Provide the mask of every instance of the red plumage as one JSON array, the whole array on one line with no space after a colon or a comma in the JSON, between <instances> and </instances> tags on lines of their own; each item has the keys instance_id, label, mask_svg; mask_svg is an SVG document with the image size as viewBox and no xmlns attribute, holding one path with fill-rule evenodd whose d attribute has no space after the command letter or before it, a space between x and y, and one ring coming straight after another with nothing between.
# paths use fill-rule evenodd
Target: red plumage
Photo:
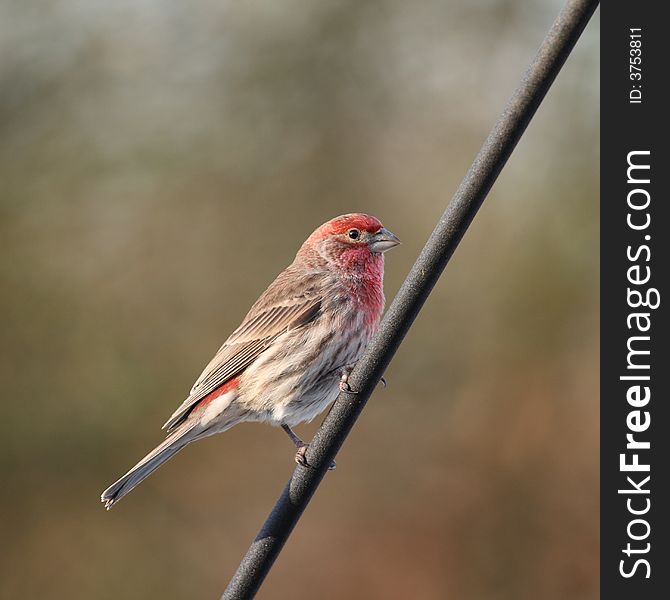
<instances>
[{"instance_id":1,"label":"red plumage","mask_svg":"<svg viewBox=\"0 0 670 600\"><path fill-rule=\"evenodd\" d=\"M212 401L226 393L237 388L239 384L239 376L231 379L217 388L206 396L195 405L193 410L201 410L212 402Z\"/></svg>"},{"instance_id":2,"label":"red plumage","mask_svg":"<svg viewBox=\"0 0 670 600\"><path fill-rule=\"evenodd\" d=\"M312 419L324 410L346 386L348 373L361 355L378 326L384 306L383 284L384 252L398 244L399 240L374 217L356 212L332 219L315 230L300 248L292 264L283 271L254 304L242 323L228 338L197 380L189 395L164 426L169 433L168 438L102 494L102 500L108 509L159 466L190 442L226 430L242 421L262 421L282 426L299 448L296 458L303 465L306 445L290 430L291 426Z\"/></svg>"}]
</instances>

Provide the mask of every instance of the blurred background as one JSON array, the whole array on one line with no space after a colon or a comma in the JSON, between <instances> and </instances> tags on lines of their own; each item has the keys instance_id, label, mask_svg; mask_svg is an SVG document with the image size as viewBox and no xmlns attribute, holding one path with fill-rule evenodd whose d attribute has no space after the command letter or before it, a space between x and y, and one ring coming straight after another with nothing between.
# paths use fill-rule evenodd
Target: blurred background
<instances>
[{"instance_id":1,"label":"blurred background","mask_svg":"<svg viewBox=\"0 0 670 600\"><path fill-rule=\"evenodd\" d=\"M183 399L204 365L313 228L337 214L354 211L372 212L404 241L387 258L386 295L391 300L562 4L561 0L368 0L308 1L57 0L46 2L0 1L0 375L4 397L0 439L3 492L0 498L0 597L5 598L218 598L293 469L293 447L280 429L248 424L189 447L107 514L98 501L100 492L163 438L159 427ZM259 594L259 598L578 599L598 598L598 314L599 22L596 14L387 372L388 389L378 389ZM297 429L308 440L318 422Z\"/></svg>"}]
</instances>

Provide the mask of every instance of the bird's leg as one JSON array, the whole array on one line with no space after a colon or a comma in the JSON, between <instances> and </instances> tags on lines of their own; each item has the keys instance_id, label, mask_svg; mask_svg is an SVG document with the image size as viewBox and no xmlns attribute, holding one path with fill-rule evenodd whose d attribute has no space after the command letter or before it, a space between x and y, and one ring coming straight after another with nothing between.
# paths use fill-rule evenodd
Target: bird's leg
<instances>
[{"instance_id":1,"label":"bird's leg","mask_svg":"<svg viewBox=\"0 0 670 600\"><path fill-rule=\"evenodd\" d=\"M309 468L310 466L306 458L306 453L308 446L305 442L298 437L288 425L282 423L281 427L287 434L295 445L297 449L295 456L295 462L304 467ZM328 468L330 470L335 470L336 466L335 461L332 461Z\"/></svg>"},{"instance_id":2,"label":"bird's leg","mask_svg":"<svg viewBox=\"0 0 670 600\"><path fill-rule=\"evenodd\" d=\"M339 387L340 391L352 394L358 394L358 392L353 390L352 389L348 382L348 379L352 369L352 367L346 367L342 370L341 377L339 383Z\"/></svg>"},{"instance_id":3,"label":"bird's leg","mask_svg":"<svg viewBox=\"0 0 670 600\"><path fill-rule=\"evenodd\" d=\"M344 369L343 369L339 384L340 391L353 394L358 394L358 392L351 389L348 380L350 374L353 367L349 367ZM387 386L387 380L382 376L380 380L385 389Z\"/></svg>"},{"instance_id":4,"label":"bird's leg","mask_svg":"<svg viewBox=\"0 0 670 600\"><path fill-rule=\"evenodd\" d=\"M306 447L307 445L304 441L299 438L288 425L282 423L281 427L287 434L296 447L297 448Z\"/></svg>"}]
</instances>

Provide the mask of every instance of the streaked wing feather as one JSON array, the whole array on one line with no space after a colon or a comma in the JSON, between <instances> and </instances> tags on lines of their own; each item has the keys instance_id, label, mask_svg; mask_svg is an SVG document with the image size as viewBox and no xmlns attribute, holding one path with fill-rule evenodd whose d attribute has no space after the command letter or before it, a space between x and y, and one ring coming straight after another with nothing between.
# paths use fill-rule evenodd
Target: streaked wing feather
<instances>
[{"instance_id":1,"label":"streaked wing feather","mask_svg":"<svg viewBox=\"0 0 670 600\"><path fill-rule=\"evenodd\" d=\"M190 412L199 401L248 367L269 345L273 340L283 333L306 324L316 317L320 309L321 301L316 295L307 293L295 298L290 298L280 304L260 309L255 305L242 323L230 336L204 370L192 388L189 396L173 414L163 427L169 431L181 422Z\"/></svg>"}]
</instances>

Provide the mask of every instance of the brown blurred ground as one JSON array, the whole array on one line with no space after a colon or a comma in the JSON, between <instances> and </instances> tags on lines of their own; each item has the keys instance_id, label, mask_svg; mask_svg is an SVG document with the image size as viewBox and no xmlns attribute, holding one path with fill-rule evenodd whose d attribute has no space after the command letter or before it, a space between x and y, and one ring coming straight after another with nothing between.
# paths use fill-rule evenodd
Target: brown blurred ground
<instances>
[{"instance_id":1,"label":"brown blurred ground","mask_svg":"<svg viewBox=\"0 0 670 600\"><path fill-rule=\"evenodd\" d=\"M109 514L98 503L99 492L161 438L160 426L188 390L206 361L315 225L344 211L367 211L380 217L404 242L387 260L387 298L394 294L562 2L555 1L382 1L133 2L65 1L46 3L0 1L0 366L5 414L0 422L1 500L0 593L1 598L217 598L293 468L291 445L280 430L250 424L193 446L157 473ZM594 19L387 373L389 388L377 392L264 586L260 598L582 599L598 597L598 21ZM318 422L300 429L308 437Z\"/></svg>"}]
</instances>

